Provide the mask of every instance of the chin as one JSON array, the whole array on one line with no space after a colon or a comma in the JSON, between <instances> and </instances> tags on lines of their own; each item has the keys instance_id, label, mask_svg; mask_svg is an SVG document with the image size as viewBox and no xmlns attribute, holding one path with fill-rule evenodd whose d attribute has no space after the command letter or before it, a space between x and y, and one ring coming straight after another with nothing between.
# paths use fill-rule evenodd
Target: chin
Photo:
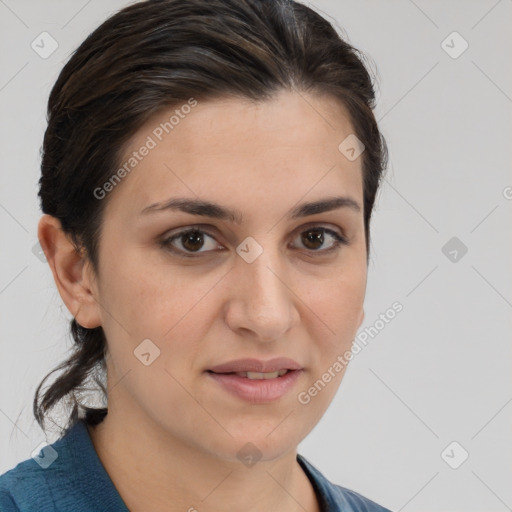
<instances>
[{"instance_id":1,"label":"chin","mask_svg":"<svg viewBox=\"0 0 512 512\"><path fill-rule=\"evenodd\" d=\"M224 458L245 463L249 466L251 462L262 461L271 461L282 457L291 451L295 450L298 444L295 439L299 440L299 435L293 435L288 431L279 431L280 427L275 428L281 420L275 422L273 428L256 429L249 426L238 433L231 431L233 438L229 441L229 445L223 453ZM267 421L264 426L267 427Z\"/></svg>"}]
</instances>

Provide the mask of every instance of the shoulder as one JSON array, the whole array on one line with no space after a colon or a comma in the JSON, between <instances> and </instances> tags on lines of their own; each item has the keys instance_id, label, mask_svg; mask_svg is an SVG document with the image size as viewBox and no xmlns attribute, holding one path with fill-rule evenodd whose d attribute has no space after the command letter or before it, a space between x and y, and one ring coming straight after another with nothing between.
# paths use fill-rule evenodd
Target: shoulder
<instances>
[{"instance_id":1,"label":"shoulder","mask_svg":"<svg viewBox=\"0 0 512 512\"><path fill-rule=\"evenodd\" d=\"M72 471L71 456L66 436L65 435L54 443L43 447L38 455L18 463L15 467L0 475L0 512L9 512L20 511L24 512L41 511L51 511L56 509L55 490L69 485Z\"/></svg>"},{"instance_id":2,"label":"shoulder","mask_svg":"<svg viewBox=\"0 0 512 512\"><path fill-rule=\"evenodd\" d=\"M93 510L101 510L105 512L128 512L127 508L98 457L96 453L86 425L80 420L65 430L61 438L52 444L44 446L37 455L20 463L15 467L0 476L0 512L47 512L58 511L89 512Z\"/></svg>"},{"instance_id":3,"label":"shoulder","mask_svg":"<svg viewBox=\"0 0 512 512\"><path fill-rule=\"evenodd\" d=\"M333 488L333 492L340 497L340 501L348 503L350 507L348 510L355 512L390 512L392 511L353 490L337 485L333 484L329 482Z\"/></svg>"},{"instance_id":4,"label":"shoulder","mask_svg":"<svg viewBox=\"0 0 512 512\"><path fill-rule=\"evenodd\" d=\"M0 486L0 512L20 512L20 510L16 504L11 494L8 490L2 489Z\"/></svg>"},{"instance_id":5,"label":"shoulder","mask_svg":"<svg viewBox=\"0 0 512 512\"><path fill-rule=\"evenodd\" d=\"M19 463L15 468L13 468L0 476L0 512L15 512L23 510L27 510L26 505L31 502L35 501L36 497L40 497L44 504L47 486L40 467L32 458Z\"/></svg>"},{"instance_id":6,"label":"shoulder","mask_svg":"<svg viewBox=\"0 0 512 512\"><path fill-rule=\"evenodd\" d=\"M393 512L357 492L342 486L334 484L330 481L314 466L302 456L298 453L297 460L309 478L321 503L322 510L326 510L334 512Z\"/></svg>"}]
</instances>

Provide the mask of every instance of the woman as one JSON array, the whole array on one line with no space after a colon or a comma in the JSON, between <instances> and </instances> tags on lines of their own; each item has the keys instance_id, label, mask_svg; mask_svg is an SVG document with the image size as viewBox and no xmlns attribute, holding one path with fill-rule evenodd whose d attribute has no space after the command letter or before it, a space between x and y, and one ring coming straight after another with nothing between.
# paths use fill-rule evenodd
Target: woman
<instances>
[{"instance_id":1,"label":"woman","mask_svg":"<svg viewBox=\"0 0 512 512\"><path fill-rule=\"evenodd\" d=\"M41 382L34 400L34 415L43 430L51 409L63 400L73 404L62 438L0 477L0 511L62 510L201 511L387 511L370 499L330 482L297 451L297 446L320 420L338 389L349 358L351 343L363 320L372 209L386 161L386 145L373 117L374 91L369 74L354 48L339 38L330 24L306 6L287 0L151 0L130 5L106 21L86 39L64 67L50 95L39 192L43 213L37 233L62 299L73 316L71 327L77 350L59 369L63 374L40 396ZM89 407L81 395L93 379L104 390L105 408Z\"/></svg>"}]
</instances>

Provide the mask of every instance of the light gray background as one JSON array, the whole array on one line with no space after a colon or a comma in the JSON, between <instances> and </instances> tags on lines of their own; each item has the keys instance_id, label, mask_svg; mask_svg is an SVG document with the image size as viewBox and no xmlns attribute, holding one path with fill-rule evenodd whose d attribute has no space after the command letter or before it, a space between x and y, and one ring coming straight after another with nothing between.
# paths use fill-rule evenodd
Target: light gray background
<instances>
[{"instance_id":1,"label":"light gray background","mask_svg":"<svg viewBox=\"0 0 512 512\"><path fill-rule=\"evenodd\" d=\"M390 165L374 214L364 331L397 300L405 308L353 359L332 406L298 450L334 482L355 490L396 511L512 511L512 399L511 372L512 244L511 229L512 187L512 74L510 65L512 1L317 0L309 4L343 28L350 42L368 54L379 79L377 118L390 146ZM0 274L1 347L0 374L0 474L28 457L44 437L31 416L33 393L44 375L65 358L71 345L67 321L70 317L55 288L49 267L32 254L40 212L36 196L47 96L63 64L79 43L111 13L129 3L124 1L0 0L1 39L0 92L1 117L0 224L2 244ZM51 56L43 60L30 46L43 30L49 32L60 46ZM459 58L449 56L440 44L455 30L470 44ZM467 245L468 253L453 263L441 249L454 236ZM453 465L466 449L470 457L455 470L440 455L453 440L460 444L447 454ZM452 36L446 42L456 52L462 43Z\"/></svg>"}]
</instances>

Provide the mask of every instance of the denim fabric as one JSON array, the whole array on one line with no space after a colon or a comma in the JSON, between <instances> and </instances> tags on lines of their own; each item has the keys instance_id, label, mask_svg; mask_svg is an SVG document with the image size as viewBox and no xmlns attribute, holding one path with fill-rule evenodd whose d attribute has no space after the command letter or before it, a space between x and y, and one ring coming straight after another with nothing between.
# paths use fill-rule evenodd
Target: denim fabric
<instances>
[{"instance_id":1,"label":"denim fabric","mask_svg":"<svg viewBox=\"0 0 512 512\"><path fill-rule=\"evenodd\" d=\"M0 476L0 512L129 512L97 455L85 424L83 420L79 420L62 438L50 445L54 452L45 447L42 453L41 464L31 458L19 463L16 467ZM302 456L298 455L297 460L311 481L319 500L322 512L391 512L351 490L332 484ZM45 461L55 457L55 452L58 456L44 469Z\"/></svg>"},{"instance_id":2,"label":"denim fabric","mask_svg":"<svg viewBox=\"0 0 512 512\"><path fill-rule=\"evenodd\" d=\"M0 512L101 512L129 512L110 479L95 451L85 423L81 419L62 437L50 446L57 452L57 457L48 467L44 468L32 458L19 463L16 467L0 476ZM46 448L42 449L45 457L51 457L55 454Z\"/></svg>"},{"instance_id":3,"label":"denim fabric","mask_svg":"<svg viewBox=\"0 0 512 512\"><path fill-rule=\"evenodd\" d=\"M298 453L297 460L311 481L316 493L320 506L321 512L390 512L392 511L380 505L352 490L333 484L328 480L309 462L302 456Z\"/></svg>"}]
</instances>

